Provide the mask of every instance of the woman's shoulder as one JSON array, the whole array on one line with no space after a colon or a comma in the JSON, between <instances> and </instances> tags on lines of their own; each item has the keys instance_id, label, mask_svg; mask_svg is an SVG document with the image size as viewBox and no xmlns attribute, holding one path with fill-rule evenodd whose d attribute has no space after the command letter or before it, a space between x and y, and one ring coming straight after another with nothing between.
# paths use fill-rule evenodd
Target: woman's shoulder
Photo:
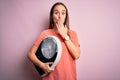
<instances>
[{"instance_id":1,"label":"woman's shoulder","mask_svg":"<svg viewBox=\"0 0 120 80\"><path fill-rule=\"evenodd\" d=\"M46 29L42 31L41 34L48 34L52 33L52 29Z\"/></svg>"},{"instance_id":2,"label":"woman's shoulder","mask_svg":"<svg viewBox=\"0 0 120 80\"><path fill-rule=\"evenodd\" d=\"M71 30L70 28L69 33L72 34L76 34L76 31L75 30Z\"/></svg>"}]
</instances>

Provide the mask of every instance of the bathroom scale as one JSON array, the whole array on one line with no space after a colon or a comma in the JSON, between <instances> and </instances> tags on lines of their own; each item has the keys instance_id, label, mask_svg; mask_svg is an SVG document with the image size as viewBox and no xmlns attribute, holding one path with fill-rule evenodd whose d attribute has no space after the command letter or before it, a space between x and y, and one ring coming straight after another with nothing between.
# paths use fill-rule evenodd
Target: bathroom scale
<instances>
[{"instance_id":1,"label":"bathroom scale","mask_svg":"<svg viewBox=\"0 0 120 80\"><path fill-rule=\"evenodd\" d=\"M36 55L39 60L45 63L48 62L53 62L53 64L49 65L51 68L54 68L58 63L61 57L62 51L62 46L60 40L55 36L48 36L44 38L41 42L37 50L35 55ZM41 77L45 77L43 76L47 75L41 68L34 64L37 71L40 75Z\"/></svg>"}]
</instances>

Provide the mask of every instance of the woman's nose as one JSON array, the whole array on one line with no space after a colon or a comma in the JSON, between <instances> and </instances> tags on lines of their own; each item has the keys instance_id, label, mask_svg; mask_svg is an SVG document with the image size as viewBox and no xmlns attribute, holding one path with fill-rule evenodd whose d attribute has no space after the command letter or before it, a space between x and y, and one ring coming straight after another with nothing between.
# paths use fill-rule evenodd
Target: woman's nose
<instances>
[{"instance_id":1,"label":"woman's nose","mask_svg":"<svg viewBox=\"0 0 120 80\"><path fill-rule=\"evenodd\" d=\"M58 18L60 19L61 18L61 14L59 14Z\"/></svg>"}]
</instances>

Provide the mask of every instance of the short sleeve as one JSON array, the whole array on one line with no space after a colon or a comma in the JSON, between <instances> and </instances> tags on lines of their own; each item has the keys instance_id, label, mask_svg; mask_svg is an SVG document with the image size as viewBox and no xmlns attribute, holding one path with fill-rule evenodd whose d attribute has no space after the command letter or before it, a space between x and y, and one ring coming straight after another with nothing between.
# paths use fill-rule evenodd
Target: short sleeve
<instances>
[{"instance_id":1,"label":"short sleeve","mask_svg":"<svg viewBox=\"0 0 120 80\"><path fill-rule=\"evenodd\" d=\"M71 30L69 30L69 35L71 40L76 46L80 46L79 42L78 41L78 37L76 32Z\"/></svg>"},{"instance_id":2,"label":"short sleeve","mask_svg":"<svg viewBox=\"0 0 120 80\"><path fill-rule=\"evenodd\" d=\"M38 37L36 41L34 43L35 46L39 46L39 45L41 42L45 37L46 36L44 32L42 32Z\"/></svg>"}]
</instances>

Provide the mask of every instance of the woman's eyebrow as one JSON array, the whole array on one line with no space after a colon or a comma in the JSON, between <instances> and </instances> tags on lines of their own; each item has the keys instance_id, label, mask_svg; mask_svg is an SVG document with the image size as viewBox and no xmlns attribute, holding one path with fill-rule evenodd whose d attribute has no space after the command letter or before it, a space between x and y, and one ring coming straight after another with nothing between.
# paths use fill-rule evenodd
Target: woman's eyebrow
<instances>
[{"instance_id":1,"label":"woman's eyebrow","mask_svg":"<svg viewBox=\"0 0 120 80\"><path fill-rule=\"evenodd\" d=\"M54 12L60 11L58 10L54 10ZM62 10L62 12L66 12L66 10Z\"/></svg>"},{"instance_id":2,"label":"woman's eyebrow","mask_svg":"<svg viewBox=\"0 0 120 80\"><path fill-rule=\"evenodd\" d=\"M55 10L53 11L57 11L59 10Z\"/></svg>"},{"instance_id":3,"label":"woman's eyebrow","mask_svg":"<svg viewBox=\"0 0 120 80\"><path fill-rule=\"evenodd\" d=\"M60 11L58 10L53 10L56 11ZM67 10L63 10L61 11L65 11Z\"/></svg>"}]
</instances>

